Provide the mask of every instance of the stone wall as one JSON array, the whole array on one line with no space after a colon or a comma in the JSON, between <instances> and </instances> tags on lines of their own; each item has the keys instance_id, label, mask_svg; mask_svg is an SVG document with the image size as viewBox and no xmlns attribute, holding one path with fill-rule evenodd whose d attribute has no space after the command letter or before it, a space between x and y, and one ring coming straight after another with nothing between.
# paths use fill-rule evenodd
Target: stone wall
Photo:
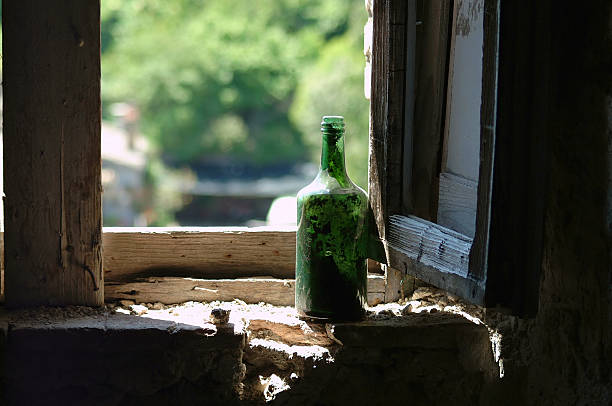
<instances>
[{"instance_id":1,"label":"stone wall","mask_svg":"<svg viewBox=\"0 0 612 406\"><path fill-rule=\"evenodd\" d=\"M172 322L142 319L132 316L116 314L112 316L102 311L84 308L66 308L14 313L3 318L3 336L1 353L3 358L1 405L166 405L185 404L187 400L207 399L208 404L220 404L235 401L237 388L243 376L242 354L244 335L225 330L216 334L214 330Z\"/></svg>"},{"instance_id":2,"label":"stone wall","mask_svg":"<svg viewBox=\"0 0 612 406\"><path fill-rule=\"evenodd\" d=\"M498 378L498 368L493 359L486 326L459 315L437 311L416 314L399 305L381 306L363 322L330 325L306 323L298 319L294 309L234 303L221 303L216 306L231 310L229 324L210 317L211 305L197 303L156 310L143 310L141 304L130 307L144 316L139 317L124 308L104 309L78 308L43 309L7 312L0 317L3 325L0 354L3 358L2 381L3 405L51 405L60 404L97 405L200 405L263 404L267 400L275 404L325 405L366 404L402 404L409 400L436 405L451 399L458 405L482 404L483 399L490 399Z\"/></svg>"}]
</instances>

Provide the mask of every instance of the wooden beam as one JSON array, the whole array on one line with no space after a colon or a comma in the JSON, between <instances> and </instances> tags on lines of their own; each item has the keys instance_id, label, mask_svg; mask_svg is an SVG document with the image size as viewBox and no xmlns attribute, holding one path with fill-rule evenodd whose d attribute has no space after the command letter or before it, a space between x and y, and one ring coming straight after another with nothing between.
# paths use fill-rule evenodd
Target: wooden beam
<instances>
[{"instance_id":1,"label":"wooden beam","mask_svg":"<svg viewBox=\"0 0 612 406\"><path fill-rule=\"evenodd\" d=\"M370 139L369 192L370 208L375 218L379 236L384 242L385 236L385 223L388 216L401 210L401 193L403 174L403 165L402 160L405 113L404 105L405 101L406 61L406 32L407 2L403 0L381 0L374 2L373 23L372 73L370 115Z\"/></svg>"},{"instance_id":2,"label":"wooden beam","mask_svg":"<svg viewBox=\"0 0 612 406\"><path fill-rule=\"evenodd\" d=\"M414 119L415 113L416 91L417 84L416 75L416 49L417 45L416 30L417 23L416 12L416 0L406 0L406 18L404 26L405 36L405 63L404 116L403 121L404 132L403 136L402 167L402 177L401 202L400 213L412 213L414 210L412 188L413 163L414 159L413 146L415 135L415 124Z\"/></svg>"},{"instance_id":3,"label":"wooden beam","mask_svg":"<svg viewBox=\"0 0 612 406\"><path fill-rule=\"evenodd\" d=\"M296 227L258 227L254 228L238 227L224 227L126 228L105 227L103 235L106 301L129 299L139 302L159 302L170 304L193 301L231 300L237 298L249 303L265 302L277 305L294 305L295 251ZM368 303L372 305L398 299L395 295L386 294L384 274L368 274Z\"/></svg>"},{"instance_id":4,"label":"wooden beam","mask_svg":"<svg viewBox=\"0 0 612 406\"><path fill-rule=\"evenodd\" d=\"M242 279L224 279L218 280L170 277L150 277L128 282L106 282L106 302L128 299L140 303L149 303L160 302L166 304L175 304L190 301L231 301L235 299L240 299L247 303L257 303L262 302L282 306L293 306L295 295L295 279L258 279L254 278ZM368 304L373 305L384 302L385 285L383 275L368 275Z\"/></svg>"},{"instance_id":5,"label":"wooden beam","mask_svg":"<svg viewBox=\"0 0 612 406\"><path fill-rule=\"evenodd\" d=\"M474 245L470 260L470 273L473 277L483 280L492 279L488 273L488 257L490 249L490 235L493 205L492 195L493 191L494 168L499 169L495 163L495 152L497 140L499 72L500 49L499 45L500 37L500 28L499 24L501 0L484 0L483 33L482 86L480 116L480 159L474 241ZM505 184L513 183L514 173L504 173L502 184L497 184L496 188L505 188ZM526 196L519 193L513 197L525 200ZM510 221L516 221L519 219L509 216ZM491 305L497 305L502 302L493 303L495 301L487 303ZM522 82L523 78L515 77L515 79ZM492 273L498 272L502 269L495 269Z\"/></svg>"},{"instance_id":6,"label":"wooden beam","mask_svg":"<svg viewBox=\"0 0 612 406\"><path fill-rule=\"evenodd\" d=\"M56 305L64 304L101 305L103 301L101 194L100 127L100 4L98 0L69 0L58 2L24 1L2 1L4 121L5 208L6 302L11 306Z\"/></svg>"},{"instance_id":7,"label":"wooden beam","mask_svg":"<svg viewBox=\"0 0 612 406\"><path fill-rule=\"evenodd\" d=\"M141 276L187 276L195 278L227 278L257 276L268 276L278 278L293 278L295 270L295 227L278 228L270 227L258 227L254 228L238 227L215 228L211 227L189 228L182 227L172 228L139 228L135 227L125 228L105 227L103 236L104 250L104 268L106 280L113 281L129 280Z\"/></svg>"},{"instance_id":8,"label":"wooden beam","mask_svg":"<svg viewBox=\"0 0 612 406\"><path fill-rule=\"evenodd\" d=\"M445 120L445 105L447 86L448 55L451 20L452 0L433 1L421 0L418 3L418 23L416 31L416 98L414 118L413 156L411 185L403 185L412 195L413 214L426 220L436 221L438 188L438 174L440 170L440 152Z\"/></svg>"},{"instance_id":9,"label":"wooden beam","mask_svg":"<svg viewBox=\"0 0 612 406\"><path fill-rule=\"evenodd\" d=\"M106 282L106 301L110 302L127 299L140 303L151 303L160 302L164 304L176 304L191 301L231 301L235 299L239 299L249 303L265 302L270 304L284 306L293 305L294 297L294 279L223 279L211 280L190 278L168 277L149 277L127 282Z\"/></svg>"},{"instance_id":10,"label":"wooden beam","mask_svg":"<svg viewBox=\"0 0 612 406\"><path fill-rule=\"evenodd\" d=\"M405 279L410 278L413 285L414 283L414 277L407 275L403 272L389 266L385 266L385 296L385 302L391 302L399 300L403 296L404 290L402 285Z\"/></svg>"}]
</instances>

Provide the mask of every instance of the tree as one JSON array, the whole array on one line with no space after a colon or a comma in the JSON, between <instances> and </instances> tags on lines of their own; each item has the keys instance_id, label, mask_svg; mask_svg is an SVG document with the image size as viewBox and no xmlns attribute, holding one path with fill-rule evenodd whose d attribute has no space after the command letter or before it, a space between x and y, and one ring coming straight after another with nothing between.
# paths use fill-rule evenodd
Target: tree
<instances>
[{"instance_id":1,"label":"tree","mask_svg":"<svg viewBox=\"0 0 612 406\"><path fill-rule=\"evenodd\" d=\"M369 103L365 98L363 90L363 80L364 59L361 49L362 37L349 30L345 35L329 42L324 46L317 62L305 75L298 85L295 99L290 111L291 120L305 136L305 142L311 145L312 159L316 161L320 150L319 123L322 115L344 115L346 124L346 156L347 170L353 181L363 187L367 186L368 162ZM353 23L353 27L360 23Z\"/></svg>"},{"instance_id":2,"label":"tree","mask_svg":"<svg viewBox=\"0 0 612 406\"><path fill-rule=\"evenodd\" d=\"M304 77L314 78L310 68L320 71L322 66L332 67L330 63L317 63L329 43L346 34L349 29L351 9L362 3L353 0L331 1L280 0L271 2L255 2L248 0L207 1L203 0L158 0L136 1L105 0L102 4L102 35L103 101L106 106L115 101L130 101L140 108L142 116L141 130L162 151L166 161L180 165L191 165L203 160L232 159L255 163L303 161L311 157L303 138L304 128L298 119L299 109L292 106L294 93ZM349 80L346 85L355 86L356 80ZM349 91L350 96L360 92Z\"/></svg>"}]
</instances>

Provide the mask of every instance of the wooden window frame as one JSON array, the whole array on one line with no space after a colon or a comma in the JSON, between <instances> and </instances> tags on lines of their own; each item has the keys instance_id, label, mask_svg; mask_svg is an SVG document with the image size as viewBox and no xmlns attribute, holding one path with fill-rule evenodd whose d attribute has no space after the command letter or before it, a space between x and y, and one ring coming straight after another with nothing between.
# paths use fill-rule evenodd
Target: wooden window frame
<instances>
[{"instance_id":1,"label":"wooden window frame","mask_svg":"<svg viewBox=\"0 0 612 406\"><path fill-rule=\"evenodd\" d=\"M264 301L277 304L292 304L295 260L295 227L223 228L102 228L101 196L100 35L100 1L67 0L60 5L27 0L22 3L3 2L5 121L5 151L12 151L4 161L6 172L13 175L6 183L7 204L6 251L6 303L12 307L67 304L100 305L109 300L128 299L174 303L190 300L232 300L238 290L251 302ZM368 276L368 301L373 304L385 300L384 276L372 274Z\"/></svg>"},{"instance_id":2,"label":"wooden window frame","mask_svg":"<svg viewBox=\"0 0 612 406\"><path fill-rule=\"evenodd\" d=\"M294 305L296 227L176 227L172 228L158 227L112 227L104 229L105 299L109 301L128 299L143 302L178 303L193 300L204 301L241 299L250 303L266 302L277 305ZM385 289L385 280L383 275L373 273L368 275L368 303L373 304L384 302L390 295Z\"/></svg>"},{"instance_id":3,"label":"wooden window frame","mask_svg":"<svg viewBox=\"0 0 612 406\"><path fill-rule=\"evenodd\" d=\"M105 299L103 258L109 287L125 285L131 277L248 276L290 276L294 261L295 230L140 230L102 229L100 162L100 1L67 0L58 5L25 0L21 2L3 2L4 142L6 183L5 229L6 299L8 306L56 305L61 304L102 305ZM537 162L544 157L545 146L531 139L541 122L522 103L528 84L512 80L526 76L533 80L546 80L546 71L534 62L545 57L535 45L525 51L525 45L533 43L528 30L513 31L513 22L522 18L524 27L542 23L542 16L521 12L521 6L507 3L500 15L500 0L485 0L485 31L481 120L481 157L475 238L471 239L428 221L435 219L438 156L444 116L448 22L451 8L449 0L437 2L394 0L374 1L371 100L370 156L370 204L388 264L483 306L504 306L524 315L537 307L537 279L541 261L542 205L537 198L537 187L545 178ZM383 301L392 296L388 283L380 285L382 276L374 276L371 280ZM528 145L527 169L512 160ZM534 123L527 132L513 123L524 118ZM416 28L416 9L422 13L420 30Z\"/></svg>"},{"instance_id":4,"label":"wooden window frame","mask_svg":"<svg viewBox=\"0 0 612 406\"><path fill-rule=\"evenodd\" d=\"M422 23L421 35L430 41L434 29L434 45L430 48L423 44L416 53L416 8L414 0L404 1L390 1L375 2L374 27L372 105L372 119L370 195L381 238L384 244L388 265L478 304L484 304L486 276L486 245L488 238L490 187L492 175L492 152L494 122L495 94L486 94L487 88L483 87L481 134L481 159L478 194L477 231L473 239L426 220L436 218L431 212L432 202L418 210L414 208L414 190L431 195L435 189L434 155L441 147L440 142L444 127L444 108L447 104L445 87L448 61L448 30L452 7L450 1L424 5L430 18ZM487 47L483 59L483 79L493 69L497 47L489 27L485 34L485 41L494 42ZM438 85L435 91L427 95L420 94L431 90L418 84L428 81L429 77ZM411 173L420 173L420 164L427 165L429 178L418 178ZM428 159L416 161L423 147L429 147ZM415 99L419 99L419 111L414 111ZM418 74L414 66L417 62L421 64Z\"/></svg>"},{"instance_id":5,"label":"wooden window frame","mask_svg":"<svg viewBox=\"0 0 612 406\"><path fill-rule=\"evenodd\" d=\"M528 43L528 35L512 31L512 18L535 21L535 13L521 13L516 5L503 3L498 0L484 0L484 31L480 120L480 157L474 239L436 224L441 145L445 128L446 85L449 53L449 30L453 9L453 1L377 0L374 9L374 22L371 100L370 171L369 187L371 208L376 220L379 238L384 247L386 263L404 275L412 275L480 306L502 308L520 315L534 314L537 310L538 285L541 257L543 214L540 198L534 191L545 185L545 176L538 172L539 165L533 159L546 159L545 149L532 133L521 133L518 125L508 125L510 116L516 121L531 114L524 108L505 101L522 100L531 93L526 86L512 83L523 74L532 79L537 72L540 77L545 76L529 58L536 55L536 47L521 50L518 45ZM521 149L529 154L527 162L520 156L519 162L531 166L519 169L511 161ZM528 201L535 210L524 213ZM513 57L524 65L513 65ZM505 34L500 42L500 31Z\"/></svg>"}]
</instances>

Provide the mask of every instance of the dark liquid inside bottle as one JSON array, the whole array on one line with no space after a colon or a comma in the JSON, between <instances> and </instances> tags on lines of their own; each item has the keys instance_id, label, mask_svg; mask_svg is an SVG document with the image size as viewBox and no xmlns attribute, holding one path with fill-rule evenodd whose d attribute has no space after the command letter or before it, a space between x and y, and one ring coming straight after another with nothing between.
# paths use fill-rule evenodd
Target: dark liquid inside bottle
<instances>
[{"instance_id":1,"label":"dark liquid inside bottle","mask_svg":"<svg viewBox=\"0 0 612 406\"><path fill-rule=\"evenodd\" d=\"M296 255L296 308L302 317L326 320L357 320L363 317L367 294L366 290L367 270L366 256L367 252L366 212L367 200L365 192L351 182L346 173L344 165L344 125L342 117L324 117L322 125L323 141L321 169L313 182L298 193L298 225Z\"/></svg>"}]
</instances>

